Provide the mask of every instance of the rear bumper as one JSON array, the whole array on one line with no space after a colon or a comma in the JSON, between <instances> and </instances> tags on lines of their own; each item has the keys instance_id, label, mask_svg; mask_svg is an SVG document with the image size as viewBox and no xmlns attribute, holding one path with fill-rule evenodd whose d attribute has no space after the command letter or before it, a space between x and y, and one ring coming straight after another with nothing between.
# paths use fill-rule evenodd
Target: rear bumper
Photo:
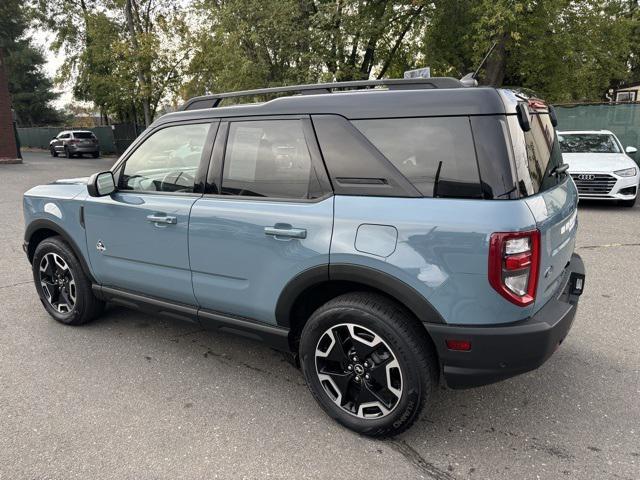
<instances>
[{"instance_id":1,"label":"rear bumper","mask_svg":"<svg viewBox=\"0 0 640 480\"><path fill-rule=\"evenodd\" d=\"M68 148L69 152L74 153L91 153L98 152L99 150L99 145L83 146L69 145Z\"/></svg>"},{"instance_id":2,"label":"rear bumper","mask_svg":"<svg viewBox=\"0 0 640 480\"><path fill-rule=\"evenodd\" d=\"M574 293L574 280L585 273L584 265L579 255L574 254L566 271L562 288L558 289L558 294L534 315L528 319L503 326L480 326L476 327L428 324L426 326L436 346L446 384L452 388L468 388L492 383L535 369L544 363L554 352L567 335L576 314L579 296ZM446 346L446 339L466 340L471 342L471 351L451 351Z\"/></svg>"}]
</instances>

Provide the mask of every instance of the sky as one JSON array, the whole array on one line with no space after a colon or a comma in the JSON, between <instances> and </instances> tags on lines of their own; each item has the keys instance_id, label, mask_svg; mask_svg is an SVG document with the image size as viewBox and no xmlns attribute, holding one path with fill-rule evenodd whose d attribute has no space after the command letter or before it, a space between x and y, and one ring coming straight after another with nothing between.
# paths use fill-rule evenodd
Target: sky
<instances>
[{"instance_id":1,"label":"sky","mask_svg":"<svg viewBox=\"0 0 640 480\"><path fill-rule=\"evenodd\" d=\"M52 79L56 76L57 71L64 61L64 53L56 53L50 50L50 46L53 40L53 32L42 29L33 29L30 32L34 44L41 47L47 61L44 69L47 76ZM64 85L62 86L56 85L56 91L61 93L60 97L51 103L56 108L62 108L67 104L71 102L73 98L70 85Z\"/></svg>"}]
</instances>

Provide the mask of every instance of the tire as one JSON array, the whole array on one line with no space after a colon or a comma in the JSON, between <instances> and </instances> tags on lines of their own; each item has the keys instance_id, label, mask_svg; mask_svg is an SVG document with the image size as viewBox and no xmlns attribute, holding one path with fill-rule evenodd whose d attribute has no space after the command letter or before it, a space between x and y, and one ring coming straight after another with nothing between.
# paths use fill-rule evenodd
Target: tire
<instances>
[{"instance_id":1,"label":"tire","mask_svg":"<svg viewBox=\"0 0 640 480\"><path fill-rule=\"evenodd\" d=\"M68 158L72 158L72 155L69 150L67 146L65 146L64 149L65 157Z\"/></svg>"},{"instance_id":2,"label":"tire","mask_svg":"<svg viewBox=\"0 0 640 480\"><path fill-rule=\"evenodd\" d=\"M50 152L52 157L58 157L58 154L54 147L50 147Z\"/></svg>"},{"instance_id":3,"label":"tire","mask_svg":"<svg viewBox=\"0 0 640 480\"><path fill-rule=\"evenodd\" d=\"M379 294L356 292L336 297L322 306L311 315L302 332L299 351L303 373L310 391L327 414L343 425L361 434L376 437L392 436L404 431L415 422L437 383L438 367L436 355L425 330L402 306ZM384 398L387 402L378 401L372 400ZM370 345L364 344L361 340L368 341ZM361 356L356 359L351 353Z\"/></svg>"},{"instance_id":4,"label":"tire","mask_svg":"<svg viewBox=\"0 0 640 480\"><path fill-rule=\"evenodd\" d=\"M623 200L619 201L619 203L621 206L630 208L634 206L636 202L636 198L635 198L631 200Z\"/></svg>"},{"instance_id":5,"label":"tire","mask_svg":"<svg viewBox=\"0 0 640 480\"><path fill-rule=\"evenodd\" d=\"M99 152L93 152L92 155L93 158L99 158Z\"/></svg>"},{"instance_id":6,"label":"tire","mask_svg":"<svg viewBox=\"0 0 640 480\"><path fill-rule=\"evenodd\" d=\"M85 274L80 263L70 247L58 236L47 238L36 246L32 263L32 271L37 292L44 307L51 316L59 322L68 325L79 325L87 323L101 314L105 304L94 296L91 287L91 282ZM58 278L60 286L50 279L56 277L46 272L51 265L51 273L59 272L62 278ZM62 268L66 264L66 269ZM45 269L42 273L41 268ZM66 286L64 282L66 278Z\"/></svg>"}]
</instances>

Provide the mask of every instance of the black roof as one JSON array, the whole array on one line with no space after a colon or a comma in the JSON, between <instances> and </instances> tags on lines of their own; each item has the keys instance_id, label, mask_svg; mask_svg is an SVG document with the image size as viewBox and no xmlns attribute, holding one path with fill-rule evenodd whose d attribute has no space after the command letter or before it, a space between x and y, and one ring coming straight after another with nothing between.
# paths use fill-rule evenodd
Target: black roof
<instances>
[{"instance_id":1,"label":"black roof","mask_svg":"<svg viewBox=\"0 0 640 480\"><path fill-rule=\"evenodd\" d=\"M181 111L164 115L156 123L161 123L196 119L274 115L311 114L338 114L350 119L402 117L505 114L505 106L496 88L480 87L465 87L458 80L447 78L437 79L355 82L284 87L242 92L233 92L194 98L185 103ZM223 98L255 96L270 94L278 94L284 92L303 93L273 99L262 103L244 104L218 107ZM375 87L380 85L388 86L387 91ZM356 90L334 91L345 88L359 88ZM350 84L359 84L353 87L342 87ZM365 84L373 88L360 89Z\"/></svg>"}]
</instances>

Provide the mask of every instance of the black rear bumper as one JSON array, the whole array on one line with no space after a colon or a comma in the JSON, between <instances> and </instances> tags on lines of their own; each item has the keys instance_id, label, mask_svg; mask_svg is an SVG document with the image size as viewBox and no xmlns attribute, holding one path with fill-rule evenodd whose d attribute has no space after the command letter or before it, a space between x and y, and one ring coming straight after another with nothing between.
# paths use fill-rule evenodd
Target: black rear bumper
<instances>
[{"instance_id":1,"label":"black rear bumper","mask_svg":"<svg viewBox=\"0 0 640 480\"><path fill-rule=\"evenodd\" d=\"M492 383L535 369L544 363L554 352L566 336L571 326L577 310L578 300L583 285L585 268L579 255L574 254L567 268L557 295L529 319L502 326L477 326L479 327L425 324L436 346L446 384L452 388L468 388ZM466 340L471 342L471 351L454 351L447 348L446 339ZM579 284L579 293L576 288L576 279L583 279Z\"/></svg>"}]
</instances>

